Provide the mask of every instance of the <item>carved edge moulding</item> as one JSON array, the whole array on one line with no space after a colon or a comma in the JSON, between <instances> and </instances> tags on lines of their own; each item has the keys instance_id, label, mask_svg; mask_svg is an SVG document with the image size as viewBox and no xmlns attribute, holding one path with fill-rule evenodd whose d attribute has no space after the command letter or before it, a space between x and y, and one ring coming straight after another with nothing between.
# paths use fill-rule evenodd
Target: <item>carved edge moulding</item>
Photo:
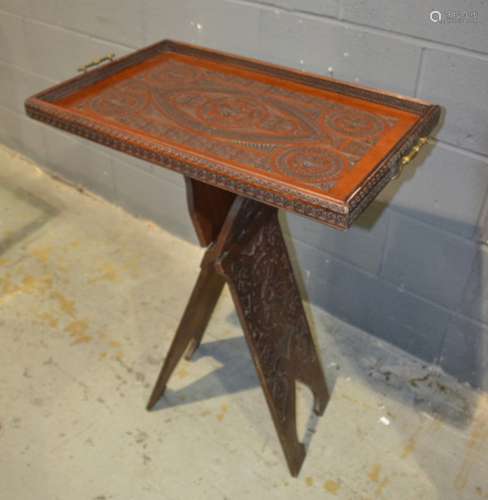
<instances>
[{"instance_id":1,"label":"carved edge moulding","mask_svg":"<svg viewBox=\"0 0 488 500\"><path fill-rule=\"evenodd\" d=\"M169 168L186 176L254 200L303 215L340 229L348 228L390 180L398 174L402 160L422 137L427 137L438 121L441 107L423 101L294 70L258 61L168 40L164 40L50 88L26 100L26 114L35 119L146 161ZM323 90L408 112L419 117L412 126L374 167L356 189L344 200L339 200L324 193L318 193L253 172L243 171L228 163L182 148L159 141L155 138L83 116L55 104L67 97L163 53L181 54L224 65L228 68L242 69L314 89Z\"/></svg>"}]
</instances>

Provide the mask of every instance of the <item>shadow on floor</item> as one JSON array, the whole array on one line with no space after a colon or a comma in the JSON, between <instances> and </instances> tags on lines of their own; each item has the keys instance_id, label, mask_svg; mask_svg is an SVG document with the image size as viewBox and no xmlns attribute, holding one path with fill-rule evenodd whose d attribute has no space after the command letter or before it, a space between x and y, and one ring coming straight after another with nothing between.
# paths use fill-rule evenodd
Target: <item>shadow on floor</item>
<instances>
[{"instance_id":1,"label":"shadow on floor","mask_svg":"<svg viewBox=\"0 0 488 500\"><path fill-rule=\"evenodd\" d=\"M162 410L166 408L179 406L207 400L226 395L259 388L260 385L244 336L202 343L190 362L194 363L203 358L210 356L223 365L219 368L178 390L167 388L164 395L154 408L154 411ZM313 411L312 405L310 405L304 435L302 439L306 449L308 449L320 418ZM228 321L235 323L237 316L233 314L228 317ZM263 413L268 411L263 403ZM187 362L182 360L181 364ZM307 390L307 386L302 386Z\"/></svg>"},{"instance_id":2,"label":"shadow on floor","mask_svg":"<svg viewBox=\"0 0 488 500\"><path fill-rule=\"evenodd\" d=\"M204 342L194 354L191 363L197 363L201 358L211 357L224 365L201 378L190 383L180 390L174 390L167 388L165 394L156 406L155 411L162 407L183 405L214 398L226 394L230 394L252 389L259 386L259 382L243 336L229 339ZM187 361L181 361L180 366Z\"/></svg>"}]
</instances>

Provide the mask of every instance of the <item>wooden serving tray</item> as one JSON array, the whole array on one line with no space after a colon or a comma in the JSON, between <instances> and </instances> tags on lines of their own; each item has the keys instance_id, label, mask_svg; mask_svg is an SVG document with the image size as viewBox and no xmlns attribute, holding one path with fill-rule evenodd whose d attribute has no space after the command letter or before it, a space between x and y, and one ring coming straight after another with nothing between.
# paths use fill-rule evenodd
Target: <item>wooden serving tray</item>
<instances>
[{"instance_id":1,"label":"wooden serving tray","mask_svg":"<svg viewBox=\"0 0 488 500\"><path fill-rule=\"evenodd\" d=\"M426 102L227 54L172 41L165 40L55 86L27 99L26 110L31 117L83 137L231 192L310 217L338 228L347 228L399 170L402 157L408 154L420 138L428 135L439 119L440 107Z\"/></svg>"}]
</instances>

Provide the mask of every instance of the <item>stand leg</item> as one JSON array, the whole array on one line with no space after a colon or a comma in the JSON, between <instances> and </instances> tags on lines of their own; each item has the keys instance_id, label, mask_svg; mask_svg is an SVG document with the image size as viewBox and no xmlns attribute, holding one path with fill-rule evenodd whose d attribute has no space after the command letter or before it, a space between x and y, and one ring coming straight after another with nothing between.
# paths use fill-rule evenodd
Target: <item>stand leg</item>
<instances>
[{"instance_id":1,"label":"stand leg","mask_svg":"<svg viewBox=\"0 0 488 500\"><path fill-rule=\"evenodd\" d=\"M198 292L199 297L194 300L198 303L198 314L194 309L193 304L188 304L191 316L190 321L194 324L190 325L194 332L185 355L187 361L191 360L194 353L199 347L212 313L217 303L226 281L212 269L207 270L208 275L206 282ZM205 273L202 269L201 274Z\"/></svg>"},{"instance_id":2,"label":"stand leg","mask_svg":"<svg viewBox=\"0 0 488 500\"><path fill-rule=\"evenodd\" d=\"M152 409L157 402L163 395L169 378L186 351L185 359L190 360L193 354L200 344L206 328L226 280L215 271L212 259L214 254L213 244L219 233L234 199L236 195L202 183L189 178L185 178L186 185L187 201L191 218L200 243L203 247L209 247L202 262L202 268L175 336L147 405L148 410Z\"/></svg>"},{"instance_id":3,"label":"stand leg","mask_svg":"<svg viewBox=\"0 0 488 500\"><path fill-rule=\"evenodd\" d=\"M148 404L150 410L163 394L169 378L186 351L188 360L199 345L225 281L229 285L250 352L291 474L297 477L305 456L305 448L297 437L295 393L297 380L309 387L314 397L314 411L319 415L323 414L329 397L323 372L310 330L279 223L276 209L252 200L236 197L231 198L228 194L194 181L187 181L190 213L202 245L210 245L202 263L202 269L171 346Z\"/></svg>"},{"instance_id":4,"label":"stand leg","mask_svg":"<svg viewBox=\"0 0 488 500\"><path fill-rule=\"evenodd\" d=\"M310 388L314 396L314 412L322 415L329 397L322 369L310 331L275 209L250 200L238 199L232 208L217 244L221 257L217 258L216 266L229 284L245 335L291 474L297 476L305 456L304 445L298 441L296 426L295 403L295 383L298 379ZM238 211L233 210L238 203Z\"/></svg>"},{"instance_id":5,"label":"stand leg","mask_svg":"<svg viewBox=\"0 0 488 500\"><path fill-rule=\"evenodd\" d=\"M164 393L168 380L182 357L187 350L188 359L198 347L214 308L221 293L224 283L224 279L216 273L212 266L205 266L201 270L195 286L176 333L146 408L151 410Z\"/></svg>"}]
</instances>

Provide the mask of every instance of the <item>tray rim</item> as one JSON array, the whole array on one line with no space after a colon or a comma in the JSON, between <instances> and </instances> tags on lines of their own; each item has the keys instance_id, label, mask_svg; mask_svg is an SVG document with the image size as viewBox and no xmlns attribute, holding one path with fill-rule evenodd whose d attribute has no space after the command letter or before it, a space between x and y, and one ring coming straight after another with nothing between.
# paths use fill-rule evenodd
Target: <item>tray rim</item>
<instances>
[{"instance_id":1,"label":"tray rim","mask_svg":"<svg viewBox=\"0 0 488 500\"><path fill-rule=\"evenodd\" d=\"M439 120L441 107L427 101L330 78L250 58L167 39L135 51L111 62L50 87L28 98L25 102L26 113L32 118L90 140L232 192L315 219L340 229L347 229L398 171L401 157L406 154L420 138L428 135ZM330 197L325 193L307 192L305 188L296 187L255 172L251 173L238 170L234 165L212 158L200 153L164 144L144 134L126 130L79 115L56 104L58 100L156 56L168 52L201 58L275 77L314 88L325 90L417 114L419 118L390 151L371 171L361 184L344 202Z\"/></svg>"}]
</instances>

